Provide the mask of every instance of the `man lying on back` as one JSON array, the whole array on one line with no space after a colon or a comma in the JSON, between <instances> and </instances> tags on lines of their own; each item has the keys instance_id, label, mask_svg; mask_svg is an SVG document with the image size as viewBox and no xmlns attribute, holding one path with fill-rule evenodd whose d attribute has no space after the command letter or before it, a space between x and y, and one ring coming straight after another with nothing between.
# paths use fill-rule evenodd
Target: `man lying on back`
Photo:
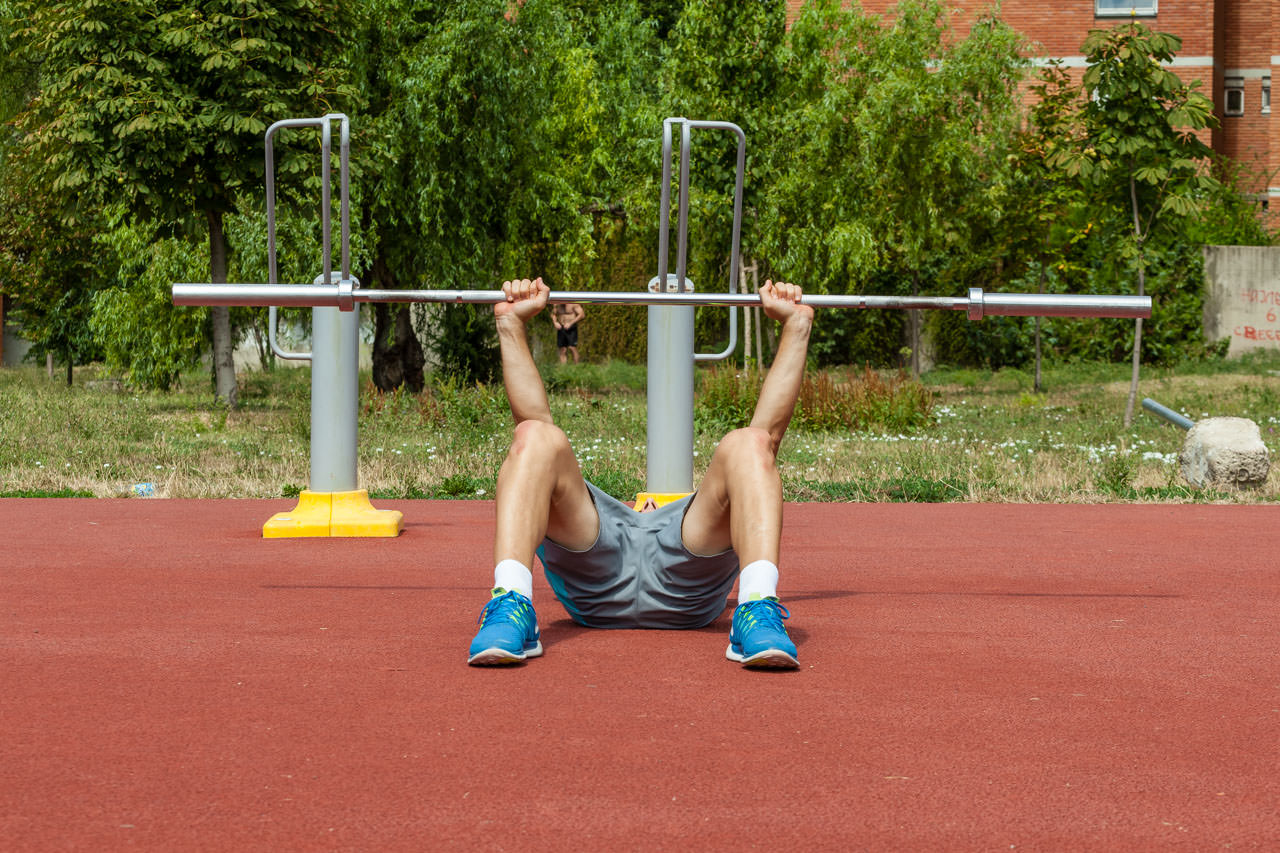
<instances>
[{"instance_id":1,"label":"man lying on back","mask_svg":"<svg viewBox=\"0 0 1280 853\"><path fill-rule=\"evenodd\" d=\"M794 284L766 282L760 293L764 314L783 324L777 354L765 380L750 425L723 436L695 493L661 507L648 504L635 510L585 480L566 435L553 422L545 389L527 344L526 324L546 306L550 290L540 278L504 282L505 301L495 305L505 387L515 424L514 438L497 480L494 583L469 652L470 665L514 664L543 653L534 607L531 566L536 552L554 593L576 623L597 628L701 628L713 622L723 610L736 579L739 588L726 657L747 667L797 668L797 651L782 622L791 615L776 597L783 500L776 456L802 387L813 309L800 303L801 289Z\"/></svg>"}]
</instances>

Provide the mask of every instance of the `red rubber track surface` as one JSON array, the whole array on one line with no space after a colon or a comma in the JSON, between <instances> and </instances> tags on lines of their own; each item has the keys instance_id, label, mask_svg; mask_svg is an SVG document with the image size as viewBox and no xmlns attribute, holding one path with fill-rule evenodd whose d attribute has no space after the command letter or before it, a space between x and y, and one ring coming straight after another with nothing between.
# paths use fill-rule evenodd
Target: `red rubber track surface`
<instances>
[{"instance_id":1,"label":"red rubber track surface","mask_svg":"<svg viewBox=\"0 0 1280 853\"><path fill-rule=\"evenodd\" d=\"M781 588L802 665L798 672L749 672L725 660L729 611L707 630L685 632L584 630L570 623L539 575L535 592L547 654L516 669L476 669L463 664L491 576L492 504L480 502L379 502L406 513L406 532L396 540L261 540L260 525L286 501L0 500L0 847L9 850L731 850L1139 850L1280 849L1280 526L1274 506L787 505Z\"/></svg>"}]
</instances>

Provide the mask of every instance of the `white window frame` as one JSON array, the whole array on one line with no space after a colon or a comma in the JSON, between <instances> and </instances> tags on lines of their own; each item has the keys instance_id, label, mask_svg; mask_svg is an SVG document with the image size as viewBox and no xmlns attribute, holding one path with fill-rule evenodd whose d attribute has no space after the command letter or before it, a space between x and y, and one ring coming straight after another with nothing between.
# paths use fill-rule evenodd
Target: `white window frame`
<instances>
[{"instance_id":1,"label":"white window frame","mask_svg":"<svg viewBox=\"0 0 1280 853\"><path fill-rule=\"evenodd\" d=\"M1263 76L1262 83L1260 99L1261 99L1261 108L1260 112L1263 114L1270 114L1271 110L1271 76Z\"/></svg>"},{"instance_id":2,"label":"white window frame","mask_svg":"<svg viewBox=\"0 0 1280 853\"><path fill-rule=\"evenodd\" d=\"M1108 0L1094 0L1095 6L1095 17L1156 17L1158 13L1158 0L1126 0L1118 5L1112 0L1106 8L1102 4Z\"/></svg>"},{"instance_id":3,"label":"white window frame","mask_svg":"<svg viewBox=\"0 0 1280 853\"><path fill-rule=\"evenodd\" d=\"M1245 112L1244 77L1225 77L1224 82L1222 112L1224 116L1243 116ZM1236 106L1232 104L1233 94L1239 102Z\"/></svg>"}]
</instances>

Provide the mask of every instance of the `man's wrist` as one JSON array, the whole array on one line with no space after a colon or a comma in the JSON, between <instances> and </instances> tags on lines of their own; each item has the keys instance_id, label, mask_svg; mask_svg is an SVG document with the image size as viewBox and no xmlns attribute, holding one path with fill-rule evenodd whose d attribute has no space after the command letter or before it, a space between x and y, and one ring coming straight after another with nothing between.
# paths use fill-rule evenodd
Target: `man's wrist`
<instances>
[{"instance_id":1,"label":"man's wrist","mask_svg":"<svg viewBox=\"0 0 1280 853\"><path fill-rule=\"evenodd\" d=\"M812 314L797 312L788 317L783 324L784 330L790 330L797 333L808 334L812 328L813 320Z\"/></svg>"},{"instance_id":2,"label":"man's wrist","mask_svg":"<svg viewBox=\"0 0 1280 853\"><path fill-rule=\"evenodd\" d=\"M519 331L522 335L528 322L522 319L514 313L508 313L497 317L496 323L499 333Z\"/></svg>"}]
</instances>

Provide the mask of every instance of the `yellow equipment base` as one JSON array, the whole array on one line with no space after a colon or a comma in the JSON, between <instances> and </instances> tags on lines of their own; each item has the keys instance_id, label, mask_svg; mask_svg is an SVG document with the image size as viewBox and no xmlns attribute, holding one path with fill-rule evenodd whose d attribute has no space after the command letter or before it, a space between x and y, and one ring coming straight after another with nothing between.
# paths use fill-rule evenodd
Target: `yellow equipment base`
<instances>
[{"instance_id":1,"label":"yellow equipment base","mask_svg":"<svg viewBox=\"0 0 1280 853\"><path fill-rule=\"evenodd\" d=\"M637 511L641 511L647 502L652 500L656 508L680 499L692 493L640 493L636 495L634 507Z\"/></svg>"},{"instance_id":2,"label":"yellow equipment base","mask_svg":"<svg viewBox=\"0 0 1280 853\"><path fill-rule=\"evenodd\" d=\"M392 510L376 510L370 503L367 490L327 493L304 490L300 492L298 505L292 511L276 514L263 525L263 538L340 537L397 537L401 531L403 513Z\"/></svg>"}]
</instances>

